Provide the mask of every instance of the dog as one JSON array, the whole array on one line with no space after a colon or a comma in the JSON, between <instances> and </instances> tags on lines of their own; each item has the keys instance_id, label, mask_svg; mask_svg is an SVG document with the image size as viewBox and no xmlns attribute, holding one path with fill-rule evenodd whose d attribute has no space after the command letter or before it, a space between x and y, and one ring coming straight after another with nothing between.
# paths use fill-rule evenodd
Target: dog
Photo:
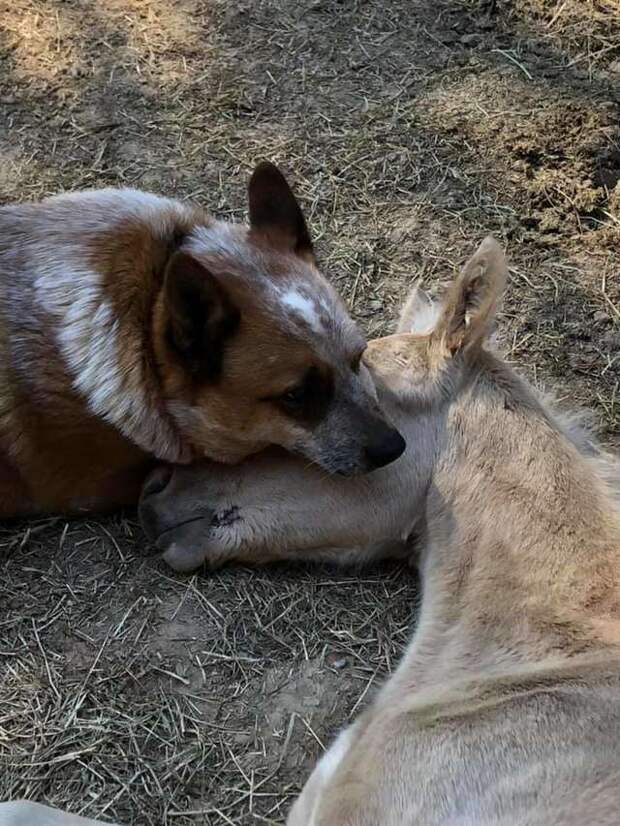
<instances>
[{"instance_id":1,"label":"dog","mask_svg":"<svg viewBox=\"0 0 620 826\"><path fill-rule=\"evenodd\" d=\"M388 555L405 556L418 566L423 596L413 636L397 669L360 717L339 736L318 763L288 816L288 826L544 826L616 826L620 801L620 465L570 419L561 415L487 345L508 273L504 255L497 243L487 238L454 281L441 304L434 304L418 291L408 301L396 334L370 343L364 358L373 375L381 404L405 436L408 448L398 461L363 479L331 479L289 457L260 456L219 476L210 465L155 472L145 487L143 513L168 561L190 567L204 560L217 566L229 560L315 559L354 564Z\"/></svg>"},{"instance_id":2,"label":"dog","mask_svg":"<svg viewBox=\"0 0 620 826\"><path fill-rule=\"evenodd\" d=\"M379 409L373 382L361 358L366 343L335 291L319 271L304 216L284 177L272 163L261 163L249 181L249 226L216 220L197 207L131 189L90 191L59 195L37 203L0 208L0 517L107 509L135 503L152 459L183 464L205 456L222 463L237 462L271 444L295 452L333 474L365 473L396 459L404 449L404 440Z\"/></svg>"}]
</instances>

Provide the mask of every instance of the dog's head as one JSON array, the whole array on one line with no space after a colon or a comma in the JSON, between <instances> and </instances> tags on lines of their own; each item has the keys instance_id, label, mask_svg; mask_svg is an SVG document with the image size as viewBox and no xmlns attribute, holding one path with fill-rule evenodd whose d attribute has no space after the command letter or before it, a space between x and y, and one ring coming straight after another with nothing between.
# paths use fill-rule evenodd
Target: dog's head
<instances>
[{"instance_id":1,"label":"dog's head","mask_svg":"<svg viewBox=\"0 0 620 826\"><path fill-rule=\"evenodd\" d=\"M396 459L404 451L404 439L385 419L377 404L373 382L361 358L366 342L348 315L341 300L317 268L306 223L298 203L281 173L269 163L258 165L249 183L249 227L219 221L193 229L169 260L154 317L155 347L168 408L196 456L203 455L221 462L235 462L272 444L302 455L329 471L348 475L370 471Z\"/></svg>"}]
</instances>

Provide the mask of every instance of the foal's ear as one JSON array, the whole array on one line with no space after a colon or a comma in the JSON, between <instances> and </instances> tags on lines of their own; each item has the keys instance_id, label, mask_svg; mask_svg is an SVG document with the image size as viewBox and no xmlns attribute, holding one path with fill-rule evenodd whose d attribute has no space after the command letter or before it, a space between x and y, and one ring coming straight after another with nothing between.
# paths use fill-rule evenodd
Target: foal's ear
<instances>
[{"instance_id":1,"label":"foal's ear","mask_svg":"<svg viewBox=\"0 0 620 826\"><path fill-rule=\"evenodd\" d=\"M396 333L412 333L420 335L430 334L434 328L438 320L441 308L423 291L418 282L409 294L400 314Z\"/></svg>"},{"instance_id":2,"label":"foal's ear","mask_svg":"<svg viewBox=\"0 0 620 826\"><path fill-rule=\"evenodd\" d=\"M433 338L448 354L455 354L458 350L470 349L480 344L491 333L499 303L505 287L507 276L507 265L504 253L497 241L489 236L482 243L478 249L462 270L447 292L438 322L433 333Z\"/></svg>"}]
</instances>

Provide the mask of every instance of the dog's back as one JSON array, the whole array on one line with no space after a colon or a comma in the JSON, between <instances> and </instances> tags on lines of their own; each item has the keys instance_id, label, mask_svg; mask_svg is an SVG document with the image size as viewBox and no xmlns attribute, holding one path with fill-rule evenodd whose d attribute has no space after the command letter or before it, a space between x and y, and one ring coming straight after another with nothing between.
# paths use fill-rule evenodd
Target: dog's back
<instances>
[{"instance_id":1,"label":"dog's back","mask_svg":"<svg viewBox=\"0 0 620 826\"><path fill-rule=\"evenodd\" d=\"M0 826L116 826L113 823L93 820L85 817L65 812L28 800L20 800L0 803Z\"/></svg>"}]
</instances>

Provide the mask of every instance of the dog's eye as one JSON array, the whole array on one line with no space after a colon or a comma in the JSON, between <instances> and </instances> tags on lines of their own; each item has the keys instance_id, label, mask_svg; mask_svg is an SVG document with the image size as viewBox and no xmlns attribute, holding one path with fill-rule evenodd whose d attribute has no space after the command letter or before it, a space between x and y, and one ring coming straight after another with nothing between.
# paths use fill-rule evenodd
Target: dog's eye
<instances>
[{"instance_id":1,"label":"dog's eye","mask_svg":"<svg viewBox=\"0 0 620 826\"><path fill-rule=\"evenodd\" d=\"M290 388L282 393L275 395L263 397L264 401L274 402L292 412L297 412L304 407L312 393L312 390L307 381Z\"/></svg>"},{"instance_id":2,"label":"dog's eye","mask_svg":"<svg viewBox=\"0 0 620 826\"><path fill-rule=\"evenodd\" d=\"M283 392L263 397L262 400L275 405L283 413L293 419L308 424L316 423L323 418L334 396L334 382L332 374L326 370L322 372L317 367L313 366L307 369L303 378Z\"/></svg>"},{"instance_id":3,"label":"dog's eye","mask_svg":"<svg viewBox=\"0 0 620 826\"><path fill-rule=\"evenodd\" d=\"M305 402L307 394L307 389L303 384L290 389L280 396L280 401L289 406L299 406Z\"/></svg>"}]
</instances>

